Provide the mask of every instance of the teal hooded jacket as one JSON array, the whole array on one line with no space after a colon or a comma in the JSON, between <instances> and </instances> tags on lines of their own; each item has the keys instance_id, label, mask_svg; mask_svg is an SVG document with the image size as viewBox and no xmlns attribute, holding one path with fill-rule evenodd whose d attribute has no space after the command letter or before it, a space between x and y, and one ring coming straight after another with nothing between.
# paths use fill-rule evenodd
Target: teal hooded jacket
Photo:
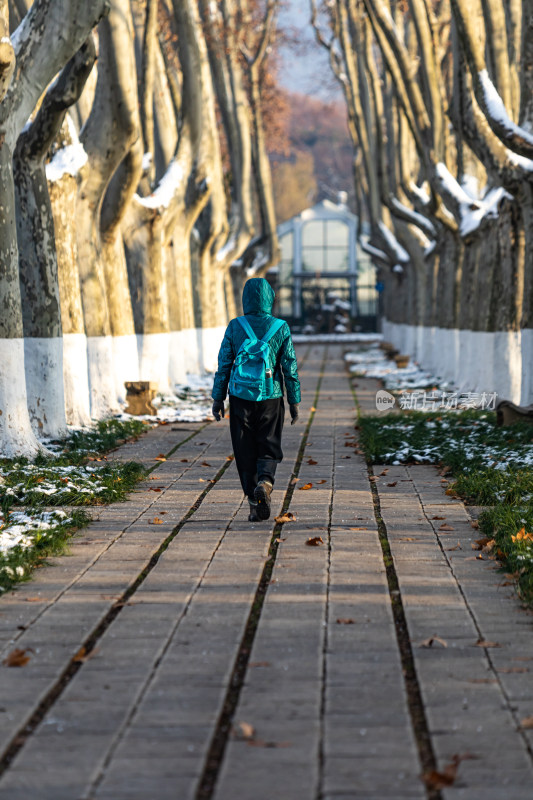
<instances>
[{"instance_id":1,"label":"teal hooded jacket","mask_svg":"<svg viewBox=\"0 0 533 800\"><path fill-rule=\"evenodd\" d=\"M272 399L283 397L284 380L289 404L299 403L301 398L296 358L289 327L286 321L269 342L274 367ZM244 313L258 339L262 338L273 323L272 308L275 295L274 291L265 279L253 278L246 282L242 297ZM247 337L241 323L234 318L228 325L220 348L218 360L218 369L215 375L212 396L213 400L223 403L227 394L232 366L240 347Z\"/></svg>"}]
</instances>

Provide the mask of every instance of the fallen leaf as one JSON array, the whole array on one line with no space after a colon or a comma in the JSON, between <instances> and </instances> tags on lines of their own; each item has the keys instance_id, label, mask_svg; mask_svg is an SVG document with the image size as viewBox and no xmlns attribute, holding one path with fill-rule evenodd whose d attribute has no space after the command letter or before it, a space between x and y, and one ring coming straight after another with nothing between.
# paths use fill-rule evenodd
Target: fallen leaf
<instances>
[{"instance_id":1,"label":"fallen leaf","mask_svg":"<svg viewBox=\"0 0 533 800\"><path fill-rule=\"evenodd\" d=\"M355 531L364 531L368 529L365 527L351 527L350 530Z\"/></svg>"},{"instance_id":2,"label":"fallen leaf","mask_svg":"<svg viewBox=\"0 0 533 800\"><path fill-rule=\"evenodd\" d=\"M477 529L479 528L479 524L478 520L471 520L470 524L473 529Z\"/></svg>"},{"instance_id":3,"label":"fallen leaf","mask_svg":"<svg viewBox=\"0 0 533 800\"><path fill-rule=\"evenodd\" d=\"M445 523L438 527L440 528L437 530L444 531L453 531L454 529L453 527Z\"/></svg>"},{"instance_id":4,"label":"fallen leaf","mask_svg":"<svg viewBox=\"0 0 533 800\"><path fill-rule=\"evenodd\" d=\"M523 729L533 729L533 716L529 716L521 720L520 724Z\"/></svg>"},{"instance_id":5,"label":"fallen leaf","mask_svg":"<svg viewBox=\"0 0 533 800\"><path fill-rule=\"evenodd\" d=\"M476 643L475 642L475 646L479 647L488 648L498 648L502 646L498 643L482 639L478 639Z\"/></svg>"},{"instance_id":6,"label":"fallen leaf","mask_svg":"<svg viewBox=\"0 0 533 800\"><path fill-rule=\"evenodd\" d=\"M250 740L254 738L255 734L255 730L253 726L249 723L242 721L237 723L237 725L233 727L233 731L235 738L242 740Z\"/></svg>"},{"instance_id":7,"label":"fallen leaf","mask_svg":"<svg viewBox=\"0 0 533 800\"><path fill-rule=\"evenodd\" d=\"M29 663L30 659L29 652L35 652L30 648L17 648L12 651L8 655L2 662L5 666L10 667L24 667Z\"/></svg>"},{"instance_id":8,"label":"fallen leaf","mask_svg":"<svg viewBox=\"0 0 533 800\"><path fill-rule=\"evenodd\" d=\"M94 648L88 652L84 645L76 654L73 659L73 663L84 663L86 662L98 654L100 648Z\"/></svg>"},{"instance_id":9,"label":"fallen leaf","mask_svg":"<svg viewBox=\"0 0 533 800\"><path fill-rule=\"evenodd\" d=\"M351 459L351 456L343 456L340 458L345 459Z\"/></svg>"},{"instance_id":10,"label":"fallen leaf","mask_svg":"<svg viewBox=\"0 0 533 800\"><path fill-rule=\"evenodd\" d=\"M26 602L40 602L44 599L38 596L30 596L22 599Z\"/></svg>"},{"instance_id":11,"label":"fallen leaf","mask_svg":"<svg viewBox=\"0 0 533 800\"><path fill-rule=\"evenodd\" d=\"M411 542L416 541L416 538L414 537L400 537L399 541Z\"/></svg>"},{"instance_id":12,"label":"fallen leaf","mask_svg":"<svg viewBox=\"0 0 533 800\"><path fill-rule=\"evenodd\" d=\"M206 467L211 467L211 463L210 465L209 463L205 461L201 463L201 466Z\"/></svg>"},{"instance_id":13,"label":"fallen leaf","mask_svg":"<svg viewBox=\"0 0 533 800\"><path fill-rule=\"evenodd\" d=\"M424 648L431 648L435 643L440 645L441 647L446 648L448 647L447 642L442 638L437 636L433 636L425 640L419 644L419 647Z\"/></svg>"},{"instance_id":14,"label":"fallen leaf","mask_svg":"<svg viewBox=\"0 0 533 800\"><path fill-rule=\"evenodd\" d=\"M153 491L158 493L162 491L163 490L159 487L149 487L149 490Z\"/></svg>"},{"instance_id":15,"label":"fallen leaf","mask_svg":"<svg viewBox=\"0 0 533 800\"><path fill-rule=\"evenodd\" d=\"M311 546L319 546L325 543L324 542L322 538L323 537L317 536L316 537L312 537L310 538L306 541L306 545Z\"/></svg>"},{"instance_id":16,"label":"fallen leaf","mask_svg":"<svg viewBox=\"0 0 533 800\"><path fill-rule=\"evenodd\" d=\"M153 460L163 462L167 460L164 454L160 454Z\"/></svg>"},{"instance_id":17,"label":"fallen leaf","mask_svg":"<svg viewBox=\"0 0 533 800\"><path fill-rule=\"evenodd\" d=\"M312 483L308 483L303 486L299 487L299 490L308 490L312 488L313 484Z\"/></svg>"},{"instance_id":18,"label":"fallen leaf","mask_svg":"<svg viewBox=\"0 0 533 800\"><path fill-rule=\"evenodd\" d=\"M393 481L395 482L390 482L386 484L389 487L395 487L397 485L397 481Z\"/></svg>"},{"instance_id":19,"label":"fallen leaf","mask_svg":"<svg viewBox=\"0 0 533 800\"><path fill-rule=\"evenodd\" d=\"M156 525L158 525L163 524L163 520L158 517L154 517L154 519L153 520L149 522L149 524Z\"/></svg>"},{"instance_id":20,"label":"fallen leaf","mask_svg":"<svg viewBox=\"0 0 533 800\"><path fill-rule=\"evenodd\" d=\"M323 479L322 479L318 481L317 480L317 484L321 484L320 485L327 483L327 480Z\"/></svg>"},{"instance_id":21,"label":"fallen leaf","mask_svg":"<svg viewBox=\"0 0 533 800\"><path fill-rule=\"evenodd\" d=\"M447 518L444 516L439 516L437 515L430 518L433 520L444 520Z\"/></svg>"},{"instance_id":22,"label":"fallen leaf","mask_svg":"<svg viewBox=\"0 0 533 800\"><path fill-rule=\"evenodd\" d=\"M337 624L341 624L346 625L355 624L355 620L351 618L338 618L336 621Z\"/></svg>"},{"instance_id":23,"label":"fallen leaf","mask_svg":"<svg viewBox=\"0 0 533 800\"><path fill-rule=\"evenodd\" d=\"M317 461L311 458L309 458L307 462L310 465L317 465L318 463Z\"/></svg>"},{"instance_id":24,"label":"fallen leaf","mask_svg":"<svg viewBox=\"0 0 533 800\"><path fill-rule=\"evenodd\" d=\"M228 456L226 458L227 463L228 462L230 462L234 460L234 456L232 455Z\"/></svg>"},{"instance_id":25,"label":"fallen leaf","mask_svg":"<svg viewBox=\"0 0 533 800\"><path fill-rule=\"evenodd\" d=\"M462 550L462 547L459 541L458 541L456 546L450 547L451 548L447 548L446 547L447 551L451 551Z\"/></svg>"},{"instance_id":26,"label":"fallen leaf","mask_svg":"<svg viewBox=\"0 0 533 800\"><path fill-rule=\"evenodd\" d=\"M456 491L452 488L447 488L445 492L446 496L457 497L457 495Z\"/></svg>"},{"instance_id":27,"label":"fallen leaf","mask_svg":"<svg viewBox=\"0 0 533 800\"><path fill-rule=\"evenodd\" d=\"M290 481L290 485L292 486L296 485L299 481L300 479L295 477Z\"/></svg>"},{"instance_id":28,"label":"fallen leaf","mask_svg":"<svg viewBox=\"0 0 533 800\"><path fill-rule=\"evenodd\" d=\"M379 479L379 476L370 476L369 479L370 481L375 482Z\"/></svg>"},{"instance_id":29,"label":"fallen leaf","mask_svg":"<svg viewBox=\"0 0 533 800\"><path fill-rule=\"evenodd\" d=\"M286 513L279 516L275 518L275 522L279 524L282 524L288 522L296 521L296 515L291 512L286 512Z\"/></svg>"},{"instance_id":30,"label":"fallen leaf","mask_svg":"<svg viewBox=\"0 0 533 800\"><path fill-rule=\"evenodd\" d=\"M275 539L276 544L277 543L281 543L287 540L285 539L287 538L279 538Z\"/></svg>"},{"instance_id":31,"label":"fallen leaf","mask_svg":"<svg viewBox=\"0 0 533 800\"><path fill-rule=\"evenodd\" d=\"M477 561L478 560L485 560L482 554L480 554L475 557Z\"/></svg>"},{"instance_id":32,"label":"fallen leaf","mask_svg":"<svg viewBox=\"0 0 533 800\"><path fill-rule=\"evenodd\" d=\"M484 537L482 538L477 540L473 543L471 545L472 549L475 550L481 550L491 541L488 537Z\"/></svg>"},{"instance_id":33,"label":"fallen leaf","mask_svg":"<svg viewBox=\"0 0 533 800\"><path fill-rule=\"evenodd\" d=\"M312 406L310 408L310 412L314 412L316 411L316 407Z\"/></svg>"},{"instance_id":34,"label":"fallen leaf","mask_svg":"<svg viewBox=\"0 0 533 800\"><path fill-rule=\"evenodd\" d=\"M421 776L421 780L425 783L428 789L437 791L452 786L457 778L458 765L464 760L477 758L469 753L462 755L453 755L449 764L445 766L442 771L435 770L425 773Z\"/></svg>"},{"instance_id":35,"label":"fallen leaf","mask_svg":"<svg viewBox=\"0 0 533 800\"><path fill-rule=\"evenodd\" d=\"M189 460L187 458L183 458L179 460L181 461L180 462L184 463L188 463Z\"/></svg>"}]
</instances>

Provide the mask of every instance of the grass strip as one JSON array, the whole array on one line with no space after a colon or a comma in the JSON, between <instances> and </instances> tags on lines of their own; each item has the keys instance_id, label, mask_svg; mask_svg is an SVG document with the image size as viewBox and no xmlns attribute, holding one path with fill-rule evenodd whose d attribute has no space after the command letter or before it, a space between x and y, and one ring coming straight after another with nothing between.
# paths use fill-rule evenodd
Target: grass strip
<instances>
[{"instance_id":1,"label":"grass strip","mask_svg":"<svg viewBox=\"0 0 533 800\"><path fill-rule=\"evenodd\" d=\"M496 415L491 412L470 410L450 413L407 412L401 415L387 415L359 418L360 441L367 458L371 464L433 464L447 468L447 476L453 479L447 491L463 499L466 504L485 507L479 518L480 535L488 540L492 551L515 583L521 600L533 605L533 428L525 422L506 427L496 427Z\"/></svg>"}]
</instances>

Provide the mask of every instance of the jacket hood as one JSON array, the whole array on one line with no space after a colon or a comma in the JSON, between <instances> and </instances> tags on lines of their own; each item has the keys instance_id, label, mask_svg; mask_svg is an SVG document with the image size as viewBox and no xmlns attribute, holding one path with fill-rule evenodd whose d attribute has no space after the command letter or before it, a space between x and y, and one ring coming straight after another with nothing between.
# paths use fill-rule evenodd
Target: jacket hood
<instances>
[{"instance_id":1,"label":"jacket hood","mask_svg":"<svg viewBox=\"0 0 533 800\"><path fill-rule=\"evenodd\" d=\"M267 315L271 315L275 294L268 281L262 278L252 278L247 281L244 287L242 298L244 314Z\"/></svg>"}]
</instances>

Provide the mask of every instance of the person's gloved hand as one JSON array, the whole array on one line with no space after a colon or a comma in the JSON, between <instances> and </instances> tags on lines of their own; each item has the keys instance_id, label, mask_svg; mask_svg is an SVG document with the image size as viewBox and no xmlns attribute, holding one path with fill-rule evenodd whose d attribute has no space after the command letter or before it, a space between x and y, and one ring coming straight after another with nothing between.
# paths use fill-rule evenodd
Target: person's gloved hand
<instances>
[{"instance_id":1,"label":"person's gloved hand","mask_svg":"<svg viewBox=\"0 0 533 800\"><path fill-rule=\"evenodd\" d=\"M291 419L291 425L295 424L299 417L299 404L290 404L289 407Z\"/></svg>"},{"instance_id":2,"label":"person's gloved hand","mask_svg":"<svg viewBox=\"0 0 533 800\"><path fill-rule=\"evenodd\" d=\"M219 401L214 401L212 407L212 413L216 421L220 421L225 415L224 403Z\"/></svg>"}]
</instances>

